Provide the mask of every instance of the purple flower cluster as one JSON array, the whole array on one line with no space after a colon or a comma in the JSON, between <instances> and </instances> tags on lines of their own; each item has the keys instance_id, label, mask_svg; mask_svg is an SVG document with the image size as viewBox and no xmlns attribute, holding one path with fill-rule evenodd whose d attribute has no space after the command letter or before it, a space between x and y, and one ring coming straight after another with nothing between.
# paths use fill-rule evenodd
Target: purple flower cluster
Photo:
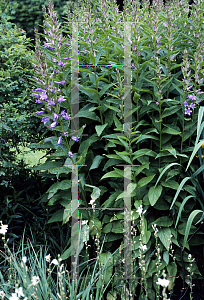
<instances>
[{"instance_id":1,"label":"purple flower cluster","mask_svg":"<svg viewBox=\"0 0 204 300\"><path fill-rule=\"evenodd\" d=\"M60 123L66 121L70 119L70 115L64 110L59 113L60 103L66 100L64 96L60 95L59 85L65 85L66 81L66 77L64 80L57 80L53 77L58 76L59 71L59 67L62 68L68 63L61 61L70 59L70 57L64 57L60 58L61 52L61 45L62 35L59 31L61 24L58 24L54 10L53 4L51 3L48 10L53 23L52 22L52 27L49 22L45 22L45 27L47 23L48 30L43 30L48 37L45 37L44 47L50 50L54 50L56 58L52 59L54 63L57 63L53 67L52 74L50 75L50 71L46 62L46 56L39 49L40 41L39 34L35 28L36 36L35 57L37 64L33 64L35 71L41 79L33 76L33 78L37 81L38 85L40 83L44 86L36 88L32 94L32 96L37 98L35 103L40 104L45 104L45 108L41 108L42 109L36 112L37 115L45 114L46 110L45 109L49 110L49 117L46 116L42 117L42 121L46 127L47 122L51 122L47 127L54 128ZM68 132L63 132L63 134L59 137L57 145L61 145L63 136L68 137ZM79 137L72 136L71 139L78 142L79 141ZM68 151L68 156L73 157L72 151ZM50 118L50 112L54 116ZM55 83L58 87L54 86Z\"/></svg>"},{"instance_id":2,"label":"purple flower cluster","mask_svg":"<svg viewBox=\"0 0 204 300\"><path fill-rule=\"evenodd\" d=\"M185 111L184 115L185 114L188 114L190 116L192 112L190 109L194 109L196 106L192 101L190 105L189 105L187 101L184 101ZM196 97L193 93L192 95L190 95L187 97L193 101L194 100L196 100Z\"/></svg>"}]
</instances>

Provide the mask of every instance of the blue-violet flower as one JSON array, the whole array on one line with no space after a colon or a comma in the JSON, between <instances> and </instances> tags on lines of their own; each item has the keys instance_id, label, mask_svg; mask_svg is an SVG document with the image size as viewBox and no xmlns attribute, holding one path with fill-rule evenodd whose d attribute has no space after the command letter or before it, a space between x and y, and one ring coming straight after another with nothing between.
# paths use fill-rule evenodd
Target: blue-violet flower
<instances>
[{"instance_id":1,"label":"blue-violet flower","mask_svg":"<svg viewBox=\"0 0 204 300\"><path fill-rule=\"evenodd\" d=\"M57 122L53 122L50 126L52 128L54 128L57 124Z\"/></svg>"}]
</instances>

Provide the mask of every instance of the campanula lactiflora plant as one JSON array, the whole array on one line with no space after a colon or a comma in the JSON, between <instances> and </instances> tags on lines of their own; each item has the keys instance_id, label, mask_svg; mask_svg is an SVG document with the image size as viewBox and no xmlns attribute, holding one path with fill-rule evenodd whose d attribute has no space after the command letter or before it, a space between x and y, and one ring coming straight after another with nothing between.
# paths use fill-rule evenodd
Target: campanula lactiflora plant
<instances>
[{"instance_id":1,"label":"campanula lactiflora plant","mask_svg":"<svg viewBox=\"0 0 204 300\"><path fill-rule=\"evenodd\" d=\"M135 263L134 274L143 279L137 286L137 293L145 299L155 299L157 292L158 273L165 275L170 284L167 289L171 289L177 276L183 277L183 291L186 287L185 277L188 271L186 261L192 246L203 247L200 241L203 233L203 227L187 223L188 217L193 210L204 210L198 198L194 197L190 203L186 203L180 219L176 222L180 208L188 193L195 194L195 187L191 185L182 187L178 198L174 202L175 190L179 190L179 183L186 175L182 167L188 164L196 136L198 110L203 102L203 47L204 37L202 32L204 4L199 0L193 7L190 19L186 18L190 7L186 1L170 3L164 8L160 1L155 1L150 12L147 1L143 1L143 8L139 9L139 0L126 5L123 14L119 14L113 1L99 1L92 14L90 3L80 3L74 7L72 15L68 10L68 18L64 24L59 24L51 1L48 6L48 13L44 7L44 31L42 44L37 30L33 65L35 69L33 97L37 108L36 115L52 133L50 137L32 145L33 148L51 148L52 152L45 163L34 168L42 171L42 176L57 176L57 180L42 197L41 201L53 207L57 211L48 222L61 222L71 227L72 197L71 193L72 183L71 177L73 164L78 168L78 186L79 190L78 203L83 219L89 221L89 237L98 236L102 242L105 236L104 253L115 251L119 244L123 245L124 223L124 202L127 197L131 196L131 217L139 234L133 241L135 245L132 250ZM157 225L160 248L161 263L156 253L153 223ZM77 89L79 97L79 112L73 113L74 100L72 91ZM78 59L78 83L74 82L73 76L76 52ZM194 279L201 278L201 271L194 262L193 269ZM79 116L79 129L75 131L70 128L71 122L75 122ZM84 242L82 239L79 249L82 260L85 255ZM127 131L125 119L129 115L132 119ZM67 260L71 255L70 248L62 257ZM145 247L145 254L141 253L139 239ZM124 191L125 178L132 181ZM128 92L131 100L127 113L127 99ZM170 254L171 241L174 252L174 260ZM118 286L120 280L115 277L113 285ZM140 206L144 212L140 223ZM145 269L138 268L142 259ZM129 174L125 167L132 165ZM94 203L95 212L89 205ZM185 243L189 233L192 237ZM191 165L196 168L197 160ZM174 165L175 169L168 170Z\"/></svg>"}]
</instances>

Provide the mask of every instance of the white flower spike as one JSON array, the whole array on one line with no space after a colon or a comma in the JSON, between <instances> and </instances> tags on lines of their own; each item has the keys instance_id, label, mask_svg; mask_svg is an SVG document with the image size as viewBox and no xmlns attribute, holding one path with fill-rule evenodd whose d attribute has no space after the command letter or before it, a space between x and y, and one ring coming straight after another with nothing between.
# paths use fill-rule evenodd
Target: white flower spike
<instances>
[{"instance_id":1,"label":"white flower spike","mask_svg":"<svg viewBox=\"0 0 204 300\"><path fill-rule=\"evenodd\" d=\"M1 225L0 234L1 234L5 235L8 229L8 225L2 225L4 224Z\"/></svg>"},{"instance_id":2,"label":"white flower spike","mask_svg":"<svg viewBox=\"0 0 204 300\"><path fill-rule=\"evenodd\" d=\"M45 256L45 260L48 262L50 262L51 257L50 254Z\"/></svg>"},{"instance_id":3,"label":"white flower spike","mask_svg":"<svg viewBox=\"0 0 204 300\"><path fill-rule=\"evenodd\" d=\"M89 200L91 201L87 204L91 204L91 205L96 201L94 200Z\"/></svg>"},{"instance_id":4,"label":"white flower spike","mask_svg":"<svg viewBox=\"0 0 204 300\"><path fill-rule=\"evenodd\" d=\"M51 264L58 265L58 263L57 259L53 259L51 263Z\"/></svg>"},{"instance_id":5,"label":"white flower spike","mask_svg":"<svg viewBox=\"0 0 204 300\"><path fill-rule=\"evenodd\" d=\"M142 213L143 209L141 204L140 206L137 210L136 212L138 212L138 213L140 216L140 218Z\"/></svg>"},{"instance_id":6,"label":"white flower spike","mask_svg":"<svg viewBox=\"0 0 204 300\"><path fill-rule=\"evenodd\" d=\"M158 282L155 283L161 285L159 286L167 287L169 285L170 281L165 279L158 278Z\"/></svg>"},{"instance_id":7,"label":"white flower spike","mask_svg":"<svg viewBox=\"0 0 204 300\"><path fill-rule=\"evenodd\" d=\"M12 296L8 299L11 300L19 300L19 298L16 293L12 293Z\"/></svg>"},{"instance_id":8,"label":"white flower spike","mask_svg":"<svg viewBox=\"0 0 204 300\"><path fill-rule=\"evenodd\" d=\"M86 225L88 221L89 220L83 220L82 223L82 225Z\"/></svg>"},{"instance_id":9,"label":"white flower spike","mask_svg":"<svg viewBox=\"0 0 204 300\"><path fill-rule=\"evenodd\" d=\"M33 277L31 281L34 286L38 284L39 280L39 277L37 276L33 276Z\"/></svg>"},{"instance_id":10,"label":"white flower spike","mask_svg":"<svg viewBox=\"0 0 204 300\"><path fill-rule=\"evenodd\" d=\"M15 289L15 293L19 296L17 297L22 297L20 296L24 297L23 291L22 287L19 287L19 289Z\"/></svg>"},{"instance_id":11,"label":"white flower spike","mask_svg":"<svg viewBox=\"0 0 204 300\"><path fill-rule=\"evenodd\" d=\"M142 249L143 251L147 250L147 246L146 245L142 245Z\"/></svg>"},{"instance_id":12,"label":"white flower spike","mask_svg":"<svg viewBox=\"0 0 204 300\"><path fill-rule=\"evenodd\" d=\"M25 264L27 261L27 257L25 255L23 258L22 256L22 260Z\"/></svg>"}]
</instances>

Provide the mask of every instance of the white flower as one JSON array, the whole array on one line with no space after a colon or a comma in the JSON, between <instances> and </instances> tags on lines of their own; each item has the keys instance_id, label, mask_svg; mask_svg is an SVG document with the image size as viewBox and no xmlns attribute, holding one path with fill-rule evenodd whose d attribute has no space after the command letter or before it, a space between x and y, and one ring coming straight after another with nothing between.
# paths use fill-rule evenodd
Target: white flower
<instances>
[{"instance_id":1,"label":"white flower","mask_svg":"<svg viewBox=\"0 0 204 300\"><path fill-rule=\"evenodd\" d=\"M2 291L0 291L0 295L3 299L5 297L5 293Z\"/></svg>"},{"instance_id":2,"label":"white flower","mask_svg":"<svg viewBox=\"0 0 204 300\"><path fill-rule=\"evenodd\" d=\"M51 264L58 265L58 263L57 259L53 259L51 263Z\"/></svg>"},{"instance_id":3,"label":"white flower","mask_svg":"<svg viewBox=\"0 0 204 300\"><path fill-rule=\"evenodd\" d=\"M19 300L19 298L16 293L12 293L12 296L8 299L11 300Z\"/></svg>"},{"instance_id":4,"label":"white flower","mask_svg":"<svg viewBox=\"0 0 204 300\"><path fill-rule=\"evenodd\" d=\"M49 262L51 257L50 254L48 255L46 255L45 258L47 262Z\"/></svg>"},{"instance_id":5,"label":"white flower","mask_svg":"<svg viewBox=\"0 0 204 300\"><path fill-rule=\"evenodd\" d=\"M91 204L91 205L96 201L94 200L89 200L91 201L87 204Z\"/></svg>"},{"instance_id":6,"label":"white flower","mask_svg":"<svg viewBox=\"0 0 204 300\"><path fill-rule=\"evenodd\" d=\"M192 257L192 255L190 253L188 256L189 261Z\"/></svg>"},{"instance_id":7,"label":"white flower","mask_svg":"<svg viewBox=\"0 0 204 300\"><path fill-rule=\"evenodd\" d=\"M142 245L142 249L143 251L147 250L147 246L146 245Z\"/></svg>"},{"instance_id":8,"label":"white flower","mask_svg":"<svg viewBox=\"0 0 204 300\"><path fill-rule=\"evenodd\" d=\"M38 284L39 280L39 277L37 276L33 276L33 277L31 281L34 286Z\"/></svg>"},{"instance_id":9,"label":"white flower","mask_svg":"<svg viewBox=\"0 0 204 300\"><path fill-rule=\"evenodd\" d=\"M8 225L2 225L4 224L1 225L0 234L1 234L5 235L8 229Z\"/></svg>"},{"instance_id":10,"label":"white flower","mask_svg":"<svg viewBox=\"0 0 204 300\"><path fill-rule=\"evenodd\" d=\"M25 255L23 258L22 256L22 260L25 264L27 260L27 257Z\"/></svg>"},{"instance_id":11,"label":"white flower","mask_svg":"<svg viewBox=\"0 0 204 300\"><path fill-rule=\"evenodd\" d=\"M22 297L20 296L24 297L23 291L22 287L19 287L19 289L15 289L15 293L19 296L17 297Z\"/></svg>"},{"instance_id":12,"label":"white flower","mask_svg":"<svg viewBox=\"0 0 204 300\"><path fill-rule=\"evenodd\" d=\"M140 216L140 218L142 213L143 209L141 204L140 206L137 210L136 212L138 212L138 213Z\"/></svg>"},{"instance_id":13,"label":"white flower","mask_svg":"<svg viewBox=\"0 0 204 300\"><path fill-rule=\"evenodd\" d=\"M158 282L155 283L158 284L164 287L167 287L169 285L170 281L165 279L158 278Z\"/></svg>"},{"instance_id":14,"label":"white flower","mask_svg":"<svg viewBox=\"0 0 204 300\"><path fill-rule=\"evenodd\" d=\"M83 220L82 223L82 225L86 225L88 221L89 220Z\"/></svg>"}]
</instances>

